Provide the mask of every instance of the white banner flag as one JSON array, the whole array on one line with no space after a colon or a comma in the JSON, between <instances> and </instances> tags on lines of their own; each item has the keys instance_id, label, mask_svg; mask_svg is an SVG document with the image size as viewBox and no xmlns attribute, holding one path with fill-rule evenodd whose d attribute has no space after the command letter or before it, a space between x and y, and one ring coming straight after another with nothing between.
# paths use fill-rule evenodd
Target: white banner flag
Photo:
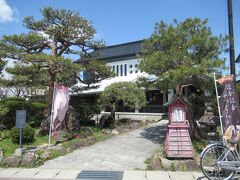
<instances>
[{"instance_id":1,"label":"white banner flag","mask_svg":"<svg viewBox=\"0 0 240 180\"><path fill-rule=\"evenodd\" d=\"M69 88L65 86L61 85L55 85L55 89L53 101L53 112L51 125L52 132L52 136L56 135L56 130L57 132L60 128L63 121L65 117L66 112L67 112L69 101Z\"/></svg>"}]
</instances>

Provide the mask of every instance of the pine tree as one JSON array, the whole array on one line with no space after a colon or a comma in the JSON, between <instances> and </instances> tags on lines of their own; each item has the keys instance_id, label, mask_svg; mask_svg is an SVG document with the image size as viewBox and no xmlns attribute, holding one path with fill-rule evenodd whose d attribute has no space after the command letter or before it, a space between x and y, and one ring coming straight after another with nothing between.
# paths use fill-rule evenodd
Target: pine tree
<instances>
[{"instance_id":1,"label":"pine tree","mask_svg":"<svg viewBox=\"0 0 240 180\"><path fill-rule=\"evenodd\" d=\"M207 20L203 21L197 18L193 19L189 18L182 22L174 21L174 24L167 24L163 22L157 23L154 31L150 38L145 41L142 51L143 60L140 63L140 68L147 73L156 75L157 79L155 83L166 89L170 88L174 88L178 96L183 96L183 89L189 86L201 87L204 90L205 85L201 78L205 75L215 71L224 66L224 59L220 59L220 54L225 46L226 38L221 36L214 36L211 31L211 30L207 25ZM199 137L197 130L197 125L191 112L192 118L189 119L190 127L195 138Z\"/></svg>"},{"instance_id":2,"label":"pine tree","mask_svg":"<svg viewBox=\"0 0 240 180\"><path fill-rule=\"evenodd\" d=\"M208 74L217 70L216 69L224 66L224 60L219 57L225 44L226 38L219 36L214 36L211 31L211 30L207 25L207 20L202 21L197 18L193 19L189 18L182 22L174 21L174 24L169 25L163 22L157 23L154 31L150 38L145 41L142 51L143 59L140 63L140 68L145 72L156 75L161 83L168 84L168 88L171 87L176 89L177 94L182 94L182 86L189 84L194 84L198 78L204 74Z\"/></svg>"},{"instance_id":3,"label":"pine tree","mask_svg":"<svg viewBox=\"0 0 240 180\"><path fill-rule=\"evenodd\" d=\"M110 116L113 121L113 125L115 122L115 112L121 105L127 107L134 109L139 109L145 105L146 105L146 96L144 90L140 89L135 82L119 82L118 83L114 83L105 88L105 89L100 96L100 104L104 107L110 107L112 110Z\"/></svg>"},{"instance_id":4,"label":"pine tree","mask_svg":"<svg viewBox=\"0 0 240 180\"><path fill-rule=\"evenodd\" d=\"M17 60L16 66L7 69L10 73L14 75L15 83L11 82L15 85L21 84L27 87L40 85L43 86L47 86L49 90L48 95L48 116L50 113L54 82L70 85L73 85L73 81L69 81L74 77L81 81L81 79L78 75L78 72L85 70L90 72L95 75L91 83L98 82L112 75L110 69L104 64L98 61L94 60L93 53L94 50L103 46L102 41L95 41L94 38L96 31L90 22L81 17L79 13L63 9L55 9L48 7L41 10L43 18L40 20L36 20L32 17L26 17L23 22L25 27L30 31L24 34L3 36L0 41L1 59L11 58L12 59ZM48 130L47 121L46 123L42 123L42 130ZM80 58L82 63L75 63L72 61Z\"/></svg>"}]
</instances>

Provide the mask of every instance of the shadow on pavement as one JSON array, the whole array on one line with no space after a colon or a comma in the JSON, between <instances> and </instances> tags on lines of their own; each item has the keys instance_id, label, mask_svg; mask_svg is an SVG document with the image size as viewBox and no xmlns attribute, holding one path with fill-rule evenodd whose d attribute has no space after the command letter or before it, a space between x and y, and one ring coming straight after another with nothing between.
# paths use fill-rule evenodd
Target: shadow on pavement
<instances>
[{"instance_id":1,"label":"shadow on pavement","mask_svg":"<svg viewBox=\"0 0 240 180\"><path fill-rule=\"evenodd\" d=\"M163 144L164 142L167 128L167 124L160 124L162 125L158 125L153 127L148 127L144 129L144 131L139 134L144 138L148 139L157 144Z\"/></svg>"},{"instance_id":2,"label":"shadow on pavement","mask_svg":"<svg viewBox=\"0 0 240 180\"><path fill-rule=\"evenodd\" d=\"M198 177L197 180L206 180L208 179L204 176L200 177Z\"/></svg>"}]
</instances>

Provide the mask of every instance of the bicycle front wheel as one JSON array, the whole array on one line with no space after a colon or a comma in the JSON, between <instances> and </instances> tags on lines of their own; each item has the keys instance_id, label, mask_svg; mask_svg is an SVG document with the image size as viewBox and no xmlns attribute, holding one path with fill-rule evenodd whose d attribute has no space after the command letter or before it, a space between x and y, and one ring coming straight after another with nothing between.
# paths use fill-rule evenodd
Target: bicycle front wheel
<instances>
[{"instance_id":1,"label":"bicycle front wheel","mask_svg":"<svg viewBox=\"0 0 240 180\"><path fill-rule=\"evenodd\" d=\"M215 144L211 145L204 150L201 156L200 162L200 166L203 173L207 178L211 180L220 179L231 179L233 176L235 172L234 170L230 170L226 169L220 167L217 162L222 161L234 161L237 159L236 158L233 152L227 147L223 145L219 144Z\"/></svg>"}]
</instances>

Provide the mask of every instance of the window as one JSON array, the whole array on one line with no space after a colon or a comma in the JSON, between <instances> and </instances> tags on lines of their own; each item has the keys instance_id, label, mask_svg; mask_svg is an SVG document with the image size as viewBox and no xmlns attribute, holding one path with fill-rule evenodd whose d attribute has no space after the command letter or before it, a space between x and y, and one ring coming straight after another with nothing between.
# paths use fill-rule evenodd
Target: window
<instances>
[{"instance_id":1,"label":"window","mask_svg":"<svg viewBox=\"0 0 240 180\"><path fill-rule=\"evenodd\" d=\"M129 68L132 68L132 65L129 65Z\"/></svg>"},{"instance_id":2,"label":"window","mask_svg":"<svg viewBox=\"0 0 240 180\"><path fill-rule=\"evenodd\" d=\"M116 68L116 73L118 77L119 75L119 65L117 65Z\"/></svg>"},{"instance_id":3,"label":"window","mask_svg":"<svg viewBox=\"0 0 240 180\"><path fill-rule=\"evenodd\" d=\"M115 66L112 66L112 71L115 72Z\"/></svg>"},{"instance_id":4,"label":"window","mask_svg":"<svg viewBox=\"0 0 240 180\"><path fill-rule=\"evenodd\" d=\"M127 64L125 64L124 67L124 75L127 76Z\"/></svg>"},{"instance_id":5,"label":"window","mask_svg":"<svg viewBox=\"0 0 240 180\"><path fill-rule=\"evenodd\" d=\"M138 64L135 64L135 68L139 67L138 66Z\"/></svg>"},{"instance_id":6,"label":"window","mask_svg":"<svg viewBox=\"0 0 240 180\"><path fill-rule=\"evenodd\" d=\"M123 76L123 65L120 65L120 75Z\"/></svg>"},{"instance_id":7,"label":"window","mask_svg":"<svg viewBox=\"0 0 240 180\"><path fill-rule=\"evenodd\" d=\"M136 70L135 73L138 73L138 70Z\"/></svg>"},{"instance_id":8,"label":"window","mask_svg":"<svg viewBox=\"0 0 240 180\"><path fill-rule=\"evenodd\" d=\"M132 71L130 71L130 74L132 74Z\"/></svg>"}]
</instances>

